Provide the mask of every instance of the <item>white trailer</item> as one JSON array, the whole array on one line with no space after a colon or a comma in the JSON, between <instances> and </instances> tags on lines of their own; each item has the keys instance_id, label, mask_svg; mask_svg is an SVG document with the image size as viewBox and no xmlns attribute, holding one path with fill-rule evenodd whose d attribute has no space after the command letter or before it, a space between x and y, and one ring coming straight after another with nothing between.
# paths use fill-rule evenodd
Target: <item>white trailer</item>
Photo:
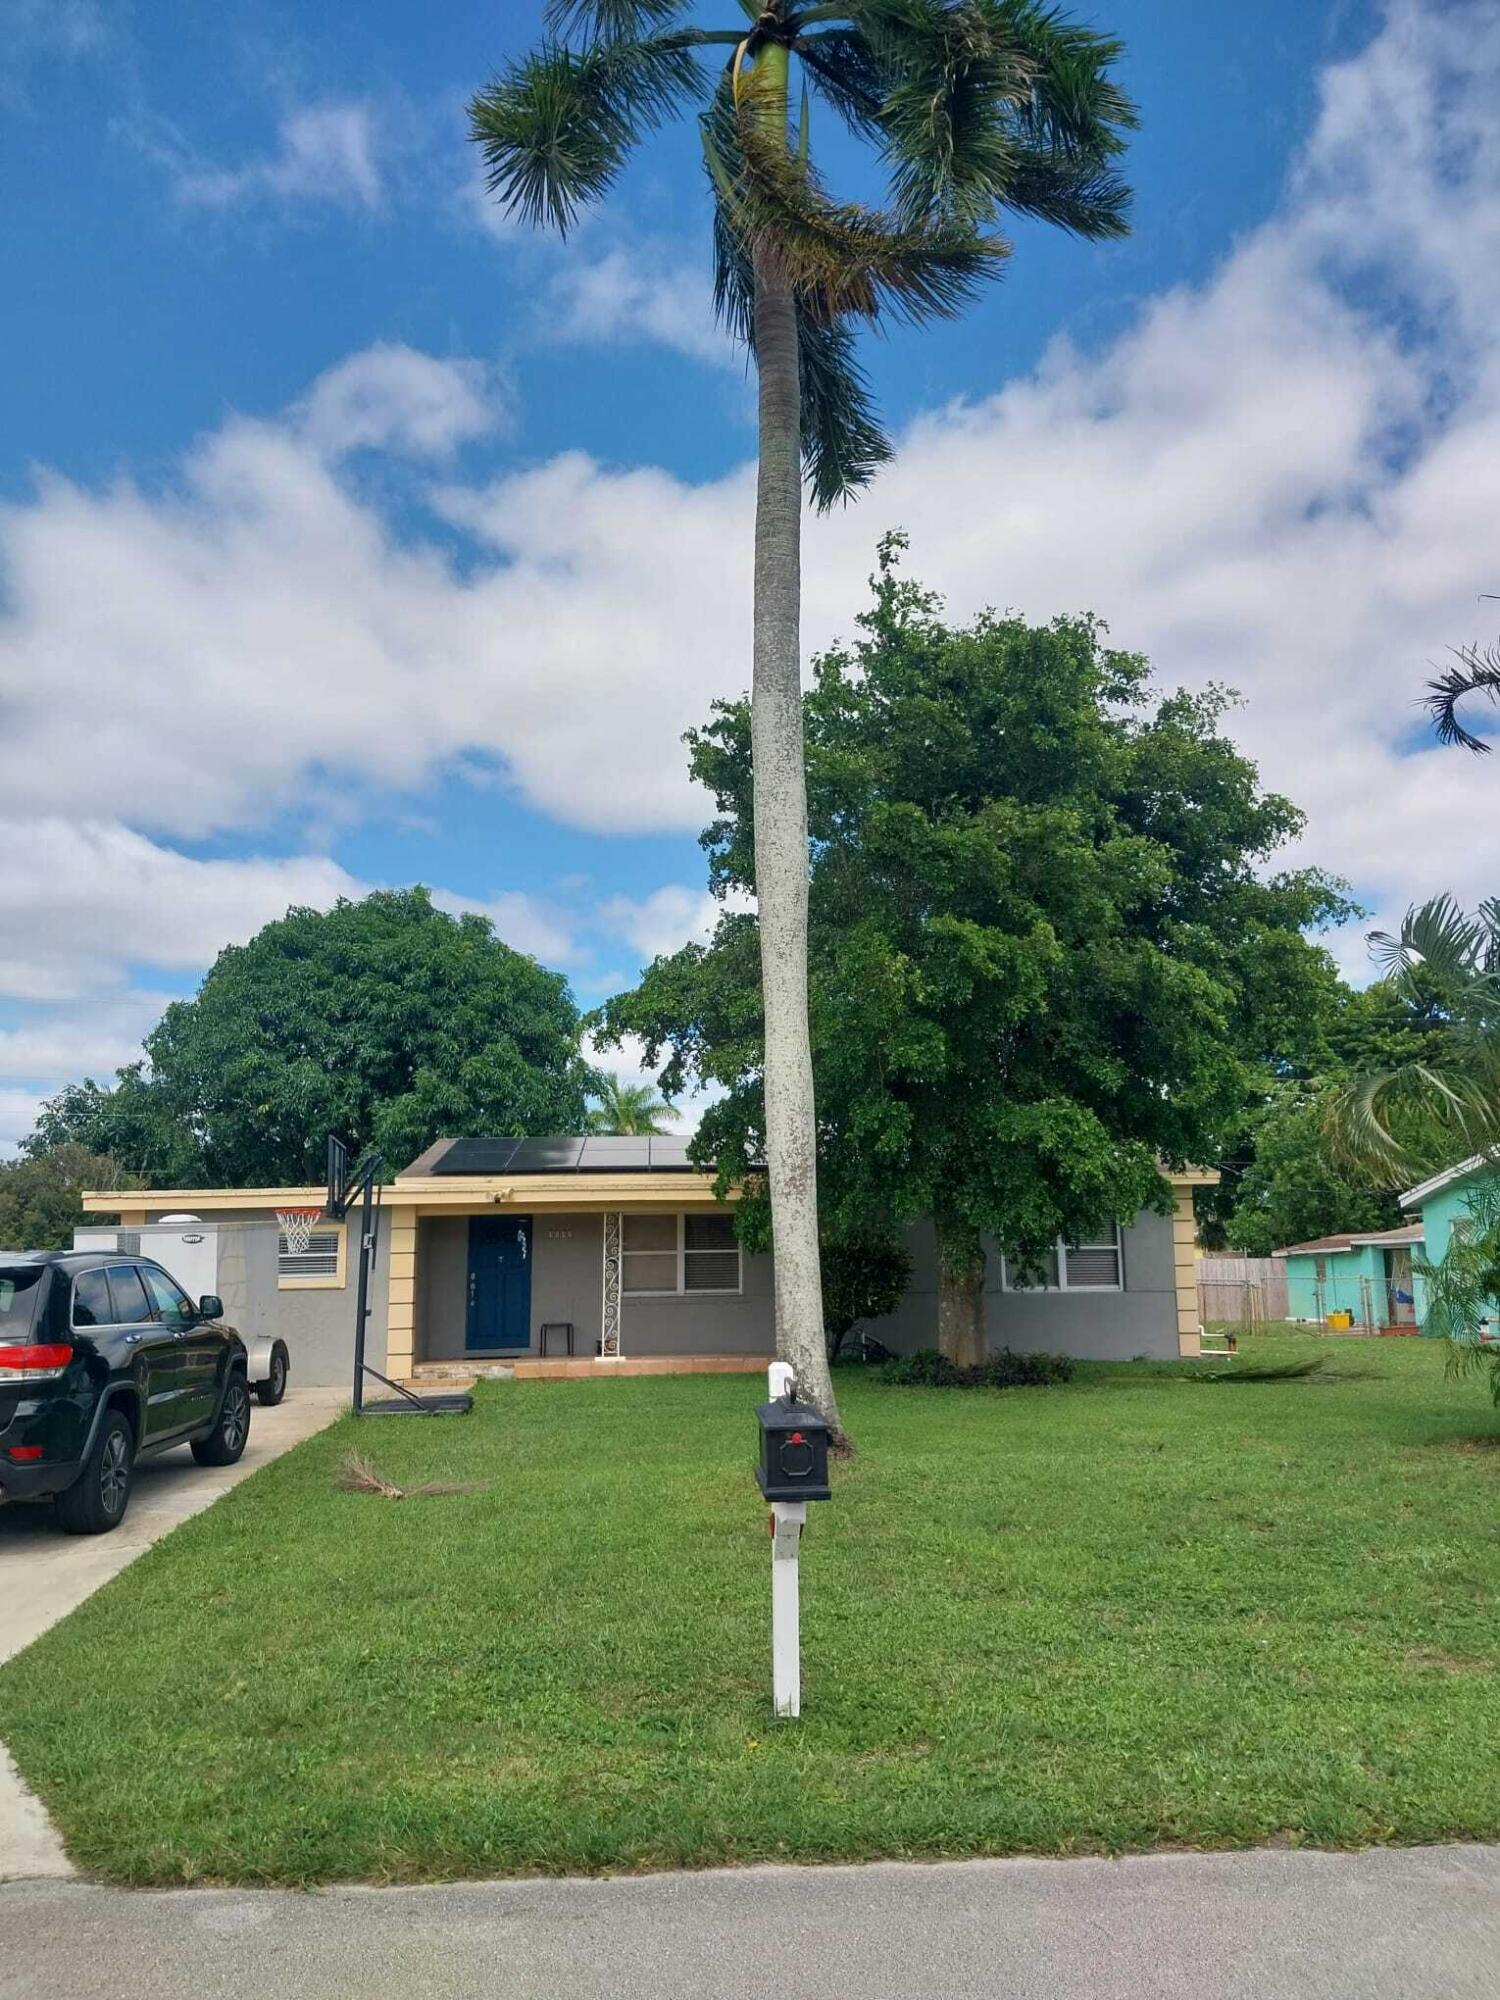
<instances>
[{"instance_id":1,"label":"white trailer","mask_svg":"<svg viewBox=\"0 0 1500 2000\"><path fill-rule=\"evenodd\" d=\"M222 1300L225 1321L238 1332L249 1354L249 1383L263 1406L281 1402L290 1374L290 1352L277 1327L278 1278L280 1235L277 1221L210 1221L183 1213L133 1227L90 1226L74 1229L75 1249L108 1250L148 1258L162 1266L195 1301L211 1293Z\"/></svg>"}]
</instances>

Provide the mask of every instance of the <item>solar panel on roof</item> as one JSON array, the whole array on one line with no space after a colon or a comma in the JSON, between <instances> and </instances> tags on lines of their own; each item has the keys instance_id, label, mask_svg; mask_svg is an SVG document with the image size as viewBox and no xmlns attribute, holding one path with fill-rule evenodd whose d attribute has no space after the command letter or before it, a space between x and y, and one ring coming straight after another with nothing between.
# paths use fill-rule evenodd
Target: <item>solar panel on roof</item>
<instances>
[{"instance_id":1,"label":"solar panel on roof","mask_svg":"<svg viewBox=\"0 0 1500 2000\"><path fill-rule=\"evenodd\" d=\"M669 1171L689 1171L694 1165L688 1155L688 1140L678 1137L638 1137L625 1135L558 1136L531 1138L467 1138L438 1142L407 1169L406 1174L425 1177Z\"/></svg>"},{"instance_id":2,"label":"solar panel on roof","mask_svg":"<svg viewBox=\"0 0 1500 2000\"><path fill-rule=\"evenodd\" d=\"M644 1171L650 1166L649 1139L615 1135L602 1135L588 1138L584 1142L579 1167L581 1172Z\"/></svg>"},{"instance_id":3,"label":"solar panel on roof","mask_svg":"<svg viewBox=\"0 0 1500 2000\"><path fill-rule=\"evenodd\" d=\"M584 1141L578 1137L561 1136L525 1138L519 1141L507 1171L524 1174L563 1173L575 1171Z\"/></svg>"},{"instance_id":4,"label":"solar panel on roof","mask_svg":"<svg viewBox=\"0 0 1500 2000\"><path fill-rule=\"evenodd\" d=\"M436 1175L484 1175L500 1173L507 1170L519 1142L512 1138L482 1139L456 1139L428 1171Z\"/></svg>"}]
</instances>

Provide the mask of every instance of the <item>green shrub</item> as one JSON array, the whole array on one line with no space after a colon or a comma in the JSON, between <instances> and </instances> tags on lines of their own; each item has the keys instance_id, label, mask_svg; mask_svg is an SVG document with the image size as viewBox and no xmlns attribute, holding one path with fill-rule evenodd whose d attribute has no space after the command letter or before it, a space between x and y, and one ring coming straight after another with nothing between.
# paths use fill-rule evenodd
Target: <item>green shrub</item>
<instances>
[{"instance_id":1,"label":"green shrub","mask_svg":"<svg viewBox=\"0 0 1500 2000\"><path fill-rule=\"evenodd\" d=\"M879 1379L900 1387L978 1387L999 1388L1048 1385L1068 1381L1074 1373L1074 1362L1069 1356L1040 1353L1017 1353L1005 1348L974 1367L961 1367L934 1349L924 1349L908 1355L894 1356L880 1365Z\"/></svg>"}]
</instances>

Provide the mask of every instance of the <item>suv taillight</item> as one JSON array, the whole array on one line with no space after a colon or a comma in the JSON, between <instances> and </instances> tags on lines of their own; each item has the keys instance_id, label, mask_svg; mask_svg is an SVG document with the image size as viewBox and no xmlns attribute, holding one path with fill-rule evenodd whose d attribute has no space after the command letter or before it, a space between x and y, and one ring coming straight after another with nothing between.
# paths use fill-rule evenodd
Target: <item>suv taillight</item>
<instances>
[{"instance_id":1,"label":"suv taillight","mask_svg":"<svg viewBox=\"0 0 1500 2000\"><path fill-rule=\"evenodd\" d=\"M0 1382L30 1382L62 1376L71 1361L74 1349L68 1344L28 1344L24 1345L0 1345Z\"/></svg>"}]
</instances>

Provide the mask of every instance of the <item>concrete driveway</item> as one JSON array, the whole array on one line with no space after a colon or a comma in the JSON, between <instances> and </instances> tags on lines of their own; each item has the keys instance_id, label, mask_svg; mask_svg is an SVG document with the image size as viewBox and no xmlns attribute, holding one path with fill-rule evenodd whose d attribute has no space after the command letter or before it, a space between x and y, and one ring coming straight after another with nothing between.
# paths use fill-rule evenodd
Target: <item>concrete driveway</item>
<instances>
[{"instance_id":1,"label":"concrete driveway","mask_svg":"<svg viewBox=\"0 0 1500 2000\"><path fill-rule=\"evenodd\" d=\"M101 1536L67 1536L57 1526L50 1505L0 1507L0 1662L21 1651L177 1525L202 1510L242 1480L330 1422L349 1404L346 1390L293 1388L279 1407L253 1409L249 1444L237 1465L220 1468L198 1466L185 1445L139 1465L127 1515L120 1528ZM10 1877L71 1872L48 1820L22 1785L0 1744L0 1882Z\"/></svg>"}]
</instances>

